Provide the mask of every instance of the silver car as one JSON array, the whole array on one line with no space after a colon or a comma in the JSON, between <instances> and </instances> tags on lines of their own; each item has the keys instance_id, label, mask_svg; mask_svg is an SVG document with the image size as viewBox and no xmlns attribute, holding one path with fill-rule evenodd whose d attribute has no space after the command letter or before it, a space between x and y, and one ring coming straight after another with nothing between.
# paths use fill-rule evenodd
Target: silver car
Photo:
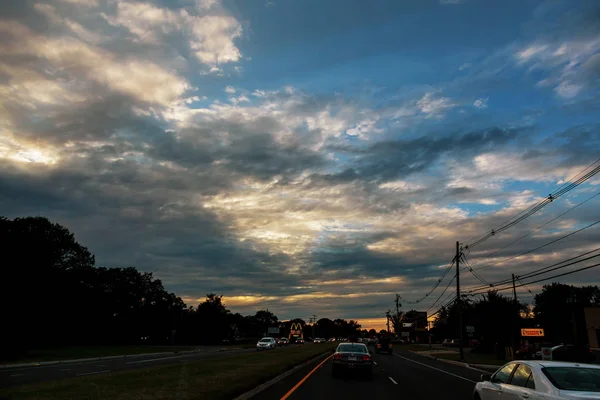
<instances>
[{"instance_id":1,"label":"silver car","mask_svg":"<svg viewBox=\"0 0 600 400\"><path fill-rule=\"evenodd\" d=\"M256 347L257 351L264 350L274 349L277 345L276 340L272 337L264 337L258 341Z\"/></svg>"},{"instance_id":2,"label":"silver car","mask_svg":"<svg viewBox=\"0 0 600 400\"><path fill-rule=\"evenodd\" d=\"M536 400L581 399L600 399L600 365L577 363L549 361L519 360L505 364L492 375L481 375L481 381L476 384L473 397L476 400L493 400L520 399Z\"/></svg>"}]
</instances>

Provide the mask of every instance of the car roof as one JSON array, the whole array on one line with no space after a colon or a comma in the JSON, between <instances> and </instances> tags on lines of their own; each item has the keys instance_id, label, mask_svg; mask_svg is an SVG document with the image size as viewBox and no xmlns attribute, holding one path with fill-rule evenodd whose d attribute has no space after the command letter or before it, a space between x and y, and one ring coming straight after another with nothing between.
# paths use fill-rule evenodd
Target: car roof
<instances>
[{"instance_id":1,"label":"car roof","mask_svg":"<svg viewBox=\"0 0 600 400\"><path fill-rule=\"evenodd\" d=\"M600 369L600 365L593 364L579 363L558 361L534 360L516 360L511 363L517 363L524 364L532 366L538 366L546 368L555 367L566 367L587 368Z\"/></svg>"}]
</instances>

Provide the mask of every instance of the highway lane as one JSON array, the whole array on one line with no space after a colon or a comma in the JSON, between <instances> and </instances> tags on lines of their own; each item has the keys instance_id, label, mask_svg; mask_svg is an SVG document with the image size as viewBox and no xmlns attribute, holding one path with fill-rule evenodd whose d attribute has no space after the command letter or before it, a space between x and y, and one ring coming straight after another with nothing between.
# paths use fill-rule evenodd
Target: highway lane
<instances>
[{"instance_id":1,"label":"highway lane","mask_svg":"<svg viewBox=\"0 0 600 400\"><path fill-rule=\"evenodd\" d=\"M396 349L394 355L372 355L375 363L373 380L369 380L351 376L335 379L331 375L331 359L329 359L290 394L290 390L310 371L306 370L300 374L296 374L255 397L255 399L275 400L284 398L289 393L287 400L313 400L319 398L366 399L393 399L404 398L413 400L424 399L455 400L471 399L474 386L482 372L433 360L410 352Z\"/></svg>"},{"instance_id":2,"label":"highway lane","mask_svg":"<svg viewBox=\"0 0 600 400\"><path fill-rule=\"evenodd\" d=\"M187 361L210 357L230 356L241 353L254 352L254 348L249 349L239 349L223 351L212 349L190 353L170 354L152 354L141 356L133 356L73 363L64 363L49 365L43 365L31 367L10 368L0 369L0 388L32 383L105 373L117 371L161 365L177 364ZM275 351L285 351L285 348L272 350Z\"/></svg>"}]
</instances>

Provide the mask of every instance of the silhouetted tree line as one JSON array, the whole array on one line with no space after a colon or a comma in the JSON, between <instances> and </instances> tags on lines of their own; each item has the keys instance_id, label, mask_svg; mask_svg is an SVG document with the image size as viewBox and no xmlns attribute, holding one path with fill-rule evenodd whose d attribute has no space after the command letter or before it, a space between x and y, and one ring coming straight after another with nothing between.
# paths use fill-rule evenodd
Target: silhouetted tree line
<instances>
[{"instance_id":1,"label":"silhouetted tree line","mask_svg":"<svg viewBox=\"0 0 600 400\"><path fill-rule=\"evenodd\" d=\"M269 310L260 310L249 316L229 312L222 300L222 296L210 293L198 307L187 306L180 297L165 290L161 281L151 273L141 272L133 267L119 268L96 267L94 257L87 248L79 244L68 229L43 217L32 217L9 219L0 216L0 241L2 248L2 276L0 291L1 318L0 359L8 359L29 349L67 345L148 344L214 344L263 336L271 326L281 326L280 336L287 335L292 321L282 322ZM331 330L322 318L323 329L318 331L321 336L345 334L360 326L354 321L335 320Z\"/></svg>"},{"instance_id":2,"label":"silhouetted tree line","mask_svg":"<svg viewBox=\"0 0 600 400\"><path fill-rule=\"evenodd\" d=\"M545 338L540 340L557 343L587 344L587 332L585 326L584 307L600 305L600 289L596 286L579 287L557 283L543 286L542 291L534 296L533 308L521 301L514 302L512 298L504 296L493 290L475 299L466 296L462 297L463 329L468 325L476 327L473 337L480 340L491 351L496 344L502 347L511 345L514 339L518 344L520 338L520 329L539 327L545 329ZM437 340L448 338L458 338L459 328L458 307L454 302L451 306L443 308L436 319L432 332ZM465 329L463 336L465 343L469 338Z\"/></svg>"}]
</instances>

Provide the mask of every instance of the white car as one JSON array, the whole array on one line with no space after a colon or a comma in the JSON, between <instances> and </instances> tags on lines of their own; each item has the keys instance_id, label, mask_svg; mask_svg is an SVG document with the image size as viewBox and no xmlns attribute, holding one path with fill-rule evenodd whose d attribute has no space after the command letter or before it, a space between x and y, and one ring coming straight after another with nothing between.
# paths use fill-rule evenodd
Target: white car
<instances>
[{"instance_id":1,"label":"white car","mask_svg":"<svg viewBox=\"0 0 600 400\"><path fill-rule=\"evenodd\" d=\"M273 349L276 347L277 343L274 337L264 337L258 341L256 346L257 350L257 351L262 350L266 350Z\"/></svg>"},{"instance_id":2,"label":"white car","mask_svg":"<svg viewBox=\"0 0 600 400\"><path fill-rule=\"evenodd\" d=\"M491 400L526 399L531 400L584 399L588 400L595 399L600 399L600 365L567 362L518 360L505 364L492 375L481 375L481 381L476 384L473 396L474 400Z\"/></svg>"}]
</instances>

